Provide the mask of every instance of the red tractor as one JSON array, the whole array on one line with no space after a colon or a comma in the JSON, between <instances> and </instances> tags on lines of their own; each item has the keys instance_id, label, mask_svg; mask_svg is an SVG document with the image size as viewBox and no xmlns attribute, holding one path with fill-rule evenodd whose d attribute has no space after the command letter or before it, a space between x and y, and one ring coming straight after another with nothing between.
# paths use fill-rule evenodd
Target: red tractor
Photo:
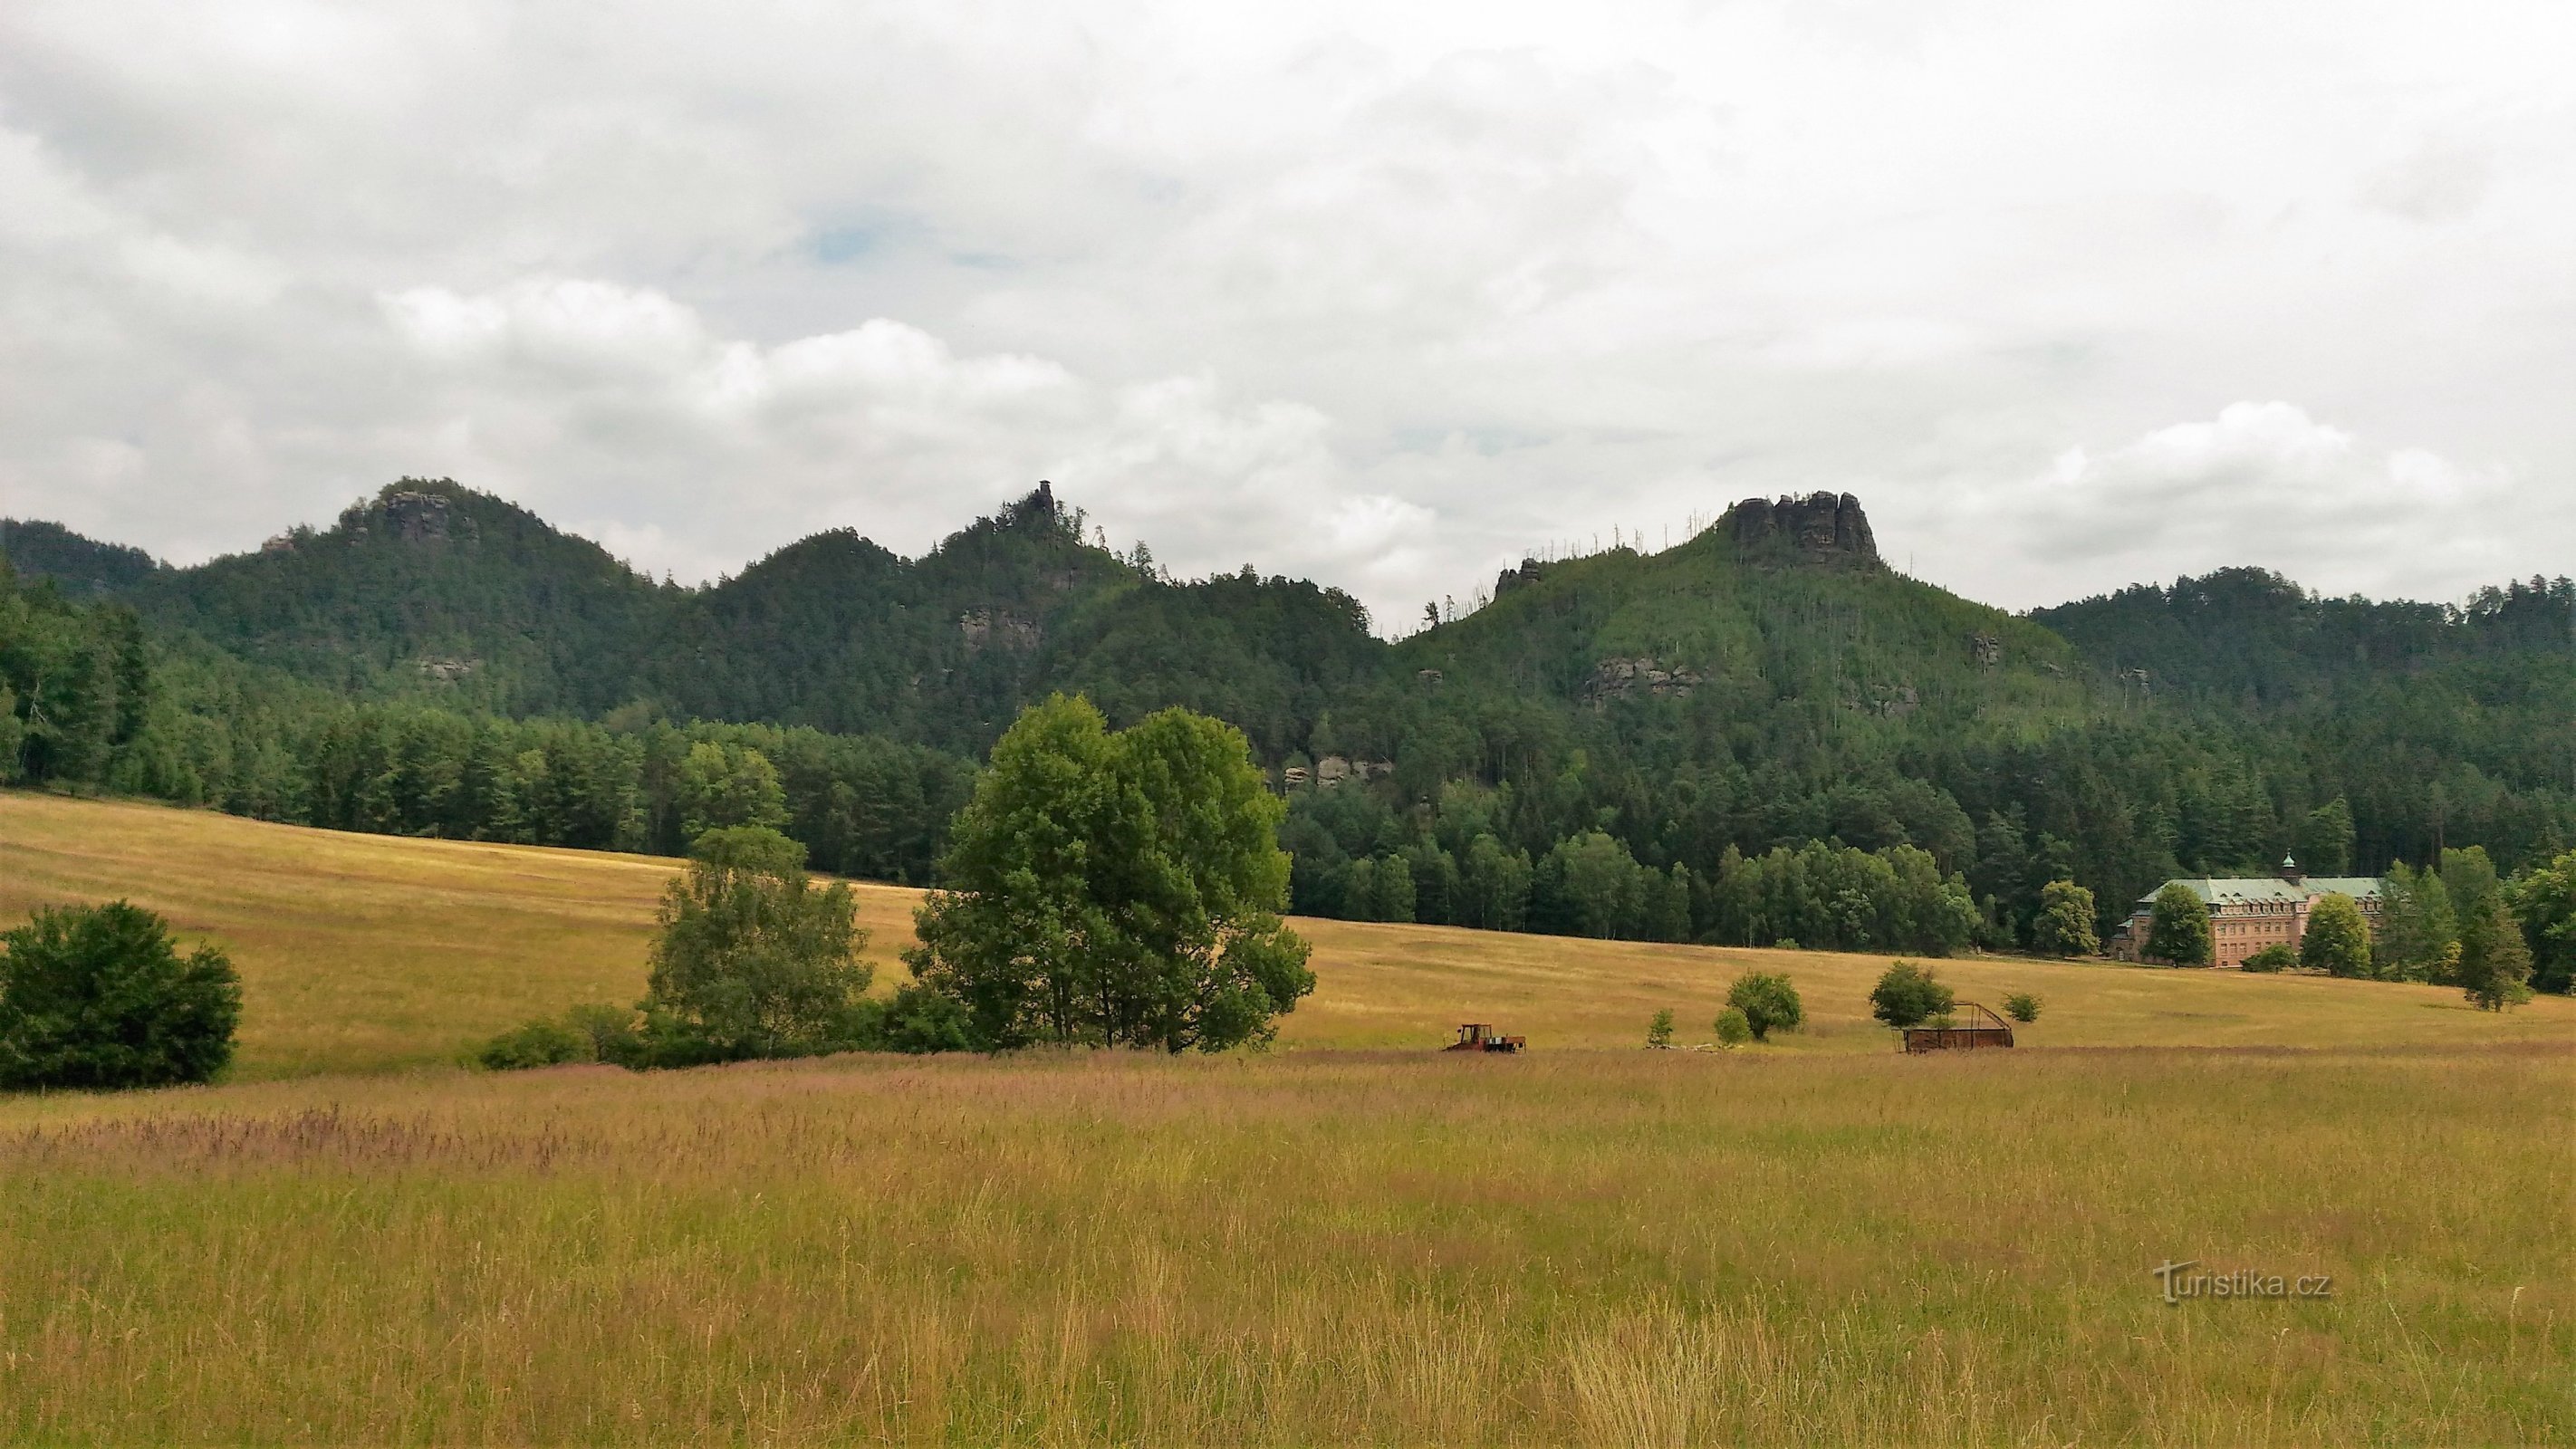
<instances>
[{"instance_id":1,"label":"red tractor","mask_svg":"<svg viewBox=\"0 0 2576 1449\"><path fill-rule=\"evenodd\" d=\"M1457 1041L1442 1050L1451 1052L1466 1051L1516 1053L1524 1048L1525 1037L1501 1035L1496 1028L1483 1024L1461 1024L1457 1030Z\"/></svg>"}]
</instances>

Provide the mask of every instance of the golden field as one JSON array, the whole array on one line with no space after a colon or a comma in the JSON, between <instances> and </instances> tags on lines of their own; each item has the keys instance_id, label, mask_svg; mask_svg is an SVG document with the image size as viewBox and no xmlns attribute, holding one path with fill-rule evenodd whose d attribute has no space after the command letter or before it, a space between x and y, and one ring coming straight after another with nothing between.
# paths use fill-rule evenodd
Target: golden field
<instances>
[{"instance_id":1,"label":"golden field","mask_svg":"<svg viewBox=\"0 0 2576 1449\"><path fill-rule=\"evenodd\" d=\"M446 1064L492 1033L584 1001L630 1001L641 995L656 897L678 866L663 858L335 833L161 807L0 791L0 920L14 921L35 905L125 897L165 914L183 936L222 944L244 977L246 1002L236 1080ZM1867 1017L1866 994L1889 957L1593 941L1424 927L1299 920L1314 946L1318 991L1282 1023L1284 1048L1415 1048L1445 1043L1460 1021L1496 1021L1543 1049L1636 1047L1655 1009L1675 1008L1684 1040L1706 1040L1729 981L1749 965L1790 974L1804 996L1811 1024L1766 1052L1889 1052L1891 1036ZM2038 1046L2349 1046L2576 1040L2576 1000L2550 996L2503 1017L2475 1012L2453 989L2003 958L1939 962L1962 996L1996 1005L2011 990L2039 993L2046 1011L2021 1037ZM855 886L882 987L900 980L916 891L861 882Z\"/></svg>"},{"instance_id":2,"label":"golden field","mask_svg":"<svg viewBox=\"0 0 2576 1449\"><path fill-rule=\"evenodd\" d=\"M2576 1440L2576 1014L2560 999L2497 1018L2428 988L2003 960L1941 963L1971 998L2029 988L2049 1003L2020 1051L1906 1059L1860 1013L1882 958L1639 946L1312 922L1320 987L1268 1055L1173 1059L1118 1053L817 1061L641 1075L588 1067L494 1077L447 1066L465 1043L524 1017L640 990L642 944L666 862L309 832L164 809L0 794L0 920L38 902L128 895L234 952L249 998L239 1083L204 1090L0 1099L0 1440L24 1442L1785 1443L2502 1444ZM1816 1025L1774 1047L1711 1055L1635 1049L1656 1005L1703 1029L1733 972L1756 959L1796 977ZM2162 1301L2149 1269L2189 1258L2207 1270L2332 1277L2328 1299ZM1472 1016L1531 1036L1522 1058L1448 1057L1425 1049ZM888 960L910 897L871 886L861 897Z\"/></svg>"}]
</instances>

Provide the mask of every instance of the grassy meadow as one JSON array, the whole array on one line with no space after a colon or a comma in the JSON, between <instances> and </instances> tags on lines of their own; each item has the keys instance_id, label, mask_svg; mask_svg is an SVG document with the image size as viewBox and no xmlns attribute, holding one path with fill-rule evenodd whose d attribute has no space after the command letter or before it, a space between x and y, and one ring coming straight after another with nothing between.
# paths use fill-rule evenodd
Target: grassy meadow
<instances>
[{"instance_id":1,"label":"grassy meadow","mask_svg":"<svg viewBox=\"0 0 2576 1449\"><path fill-rule=\"evenodd\" d=\"M599 1067L487 1076L446 1065L475 1036L572 1001L633 995L663 861L307 832L167 809L0 794L0 920L41 902L128 895L233 951L249 997L239 1082L209 1089L0 1099L0 1439L19 1442L1794 1443L2504 1444L2576 1440L2576 1003L2484 1016L2431 988L2000 960L1941 964L1971 998L2035 989L2049 1004L2020 1051L1906 1059L1860 1018L1880 958L1595 943L1312 922L1320 987L1268 1055L834 1059L637 1076ZM1816 1026L1773 1047L1717 1055L1636 1050L1648 1013L1669 1004L1703 1034L1729 976L1756 959L1796 976ZM2330 1299L2162 1301L2151 1268L2187 1258L2209 1270L2332 1276ZM1533 1040L1520 1059L1428 1052L1466 1018L1492 1018ZM861 892L883 958L901 942L910 896Z\"/></svg>"},{"instance_id":2,"label":"grassy meadow","mask_svg":"<svg viewBox=\"0 0 2576 1449\"><path fill-rule=\"evenodd\" d=\"M0 791L0 920L14 921L35 905L126 897L168 916L182 935L223 945L246 982L237 1080L445 1065L493 1033L584 1001L633 1000L642 993L656 898L678 867L665 858L327 832L157 806ZM1748 965L1789 974L1801 990L1811 1022L1766 1052L1887 1053L1892 1038L1868 1017L1866 995L1889 957L1593 941L1427 927L1302 920L1319 986L1282 1025L1282 1047L1413 1049L1446 1043L1460 1021L1495 1021L1544 1049L1637 1047L1656 1008L1676 1009L1682 1041L1708 1041L1728 983ZM1961 996L1998 1007L2008 991L2039 993L2045 1014L2019 1036L2038 1046L2364 1046L2576 1041L2576 1000L2550 996L2502 1017L2473 1011L2455 989L2005 958L1939 962ZM855 888L881 988L901 980L917 891L859 882Z\"/></svg>"}]
</instances>

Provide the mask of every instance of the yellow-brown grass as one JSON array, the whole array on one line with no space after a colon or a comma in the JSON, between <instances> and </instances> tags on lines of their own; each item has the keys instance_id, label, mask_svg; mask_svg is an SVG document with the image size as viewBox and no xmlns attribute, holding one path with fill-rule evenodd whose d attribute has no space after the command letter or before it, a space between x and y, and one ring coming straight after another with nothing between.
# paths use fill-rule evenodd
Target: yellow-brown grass
<instances>
[{"instance_id":1,"label":"yellow-brown grass","mask_svg":"<svg viewBox=\"0 0 2576 1449\"><path fill-rule=\"evenodd\" d=\"M0 792L0 920L13 920L34 905L125 896L168 915L183 933L225 945L245 977L239 1079L446 1063L492 1033L580 1002L639 996L655 899L676 866L657 858L322 832L162 807ZM1298 921L1314 944L1318 991L1283 1023L1286 1048L1435 1046L1461 1021L1496 1021L1544 1048L1636 1046L1656 1008L1675 1008L1685 1040L1706 1039L1728 982L1749 964L1790 974L1803 993L1811 1025L1765 1052L1888 1052L1890 1036L1867 1017L1866 994L1888 957L1585 941L1437 928ZM2067 1046L2475 1044L2576 1038L2576 1001L2551 996L2505 1016L2475 1012L2452 989L1986 957L1938 963L1963 997L1998 1005L2008 991L2036 991L2047 1006L2026 1042ZM856 889L882 983L898 981L916 892L862 883Z\"/></svg>"},{"instance_id":2,"label":"yellow-brown grass","mask_svg":"<svg viewBox=\"0 0 2576 1449\"><path fill-rule=\"evenodd\" d=\"M2561 1046L2368 1051L2036 1051L1939 1058L1559 1052L1512 1059L1356 1052L1171 1060L1124 1054L824 1062L632 1076L594 1067L498 1077L447 1072L0 1104L0 1438L16 1441L1262 1443L1769 1442L2293 1444L2565 1442L2576 1344L2568 1150L2576 1060ZM2150 1269L2168 1260L2334 1279L2325 1301L2160 1301Z\"/></svg>"},{"instance_id":3,"label":"yellow-brown grass","mask_svg":"<svg viewBox=\"0 0 2576 1449\"><path fill-rule=\"evenodd\" d=\"M2035 989L2049 1006L2017 1052L1905 1059L1863 1015L1882 958L1639 946L1309 921L1321 985L1271 1055L1177 1060L1109 1053L758 1065L638 1076L595 1067L493 1077L445 1065L479 1036L580 1000L632 998L666 861L311 832L166 809L0 793L0 920L40 903L129 896L233 951L249 1000L238 1085L160 1093L0 1098L0 1441L1268 1443L2530 1443L2576 1439L2567 1368L2576 1358L2576 1014L2557 999L2499 1018L2429 988L2003 960L1941 964L1971 998ZM1702 1025L1748 963L1795 976L1815 1026L1756 1052L1687 1055L1634 1049L1657 1006ZM2150 1268L2175 1260L2334 1282L2325 1301L2161 1301ZM1533 1038L1520 1059L1428 1052L1460 1019L1494 1019ZM907 935L910 892L860 888L881 966Z\"/></svg>"}]
</instances>

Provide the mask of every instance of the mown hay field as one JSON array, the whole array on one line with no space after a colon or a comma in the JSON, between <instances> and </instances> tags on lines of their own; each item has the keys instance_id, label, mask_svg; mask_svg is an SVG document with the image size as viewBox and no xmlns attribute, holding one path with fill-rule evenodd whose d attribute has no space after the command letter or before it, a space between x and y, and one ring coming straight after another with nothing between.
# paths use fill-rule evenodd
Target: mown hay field
<instances>
[{"instance_id":1,"label":"mown hay field","mask_svg":"<svg viewBox=\"0 0 2576 1449\"><path fill-rule=\"evenodd\" d=\"M224 945L245 977L246 1008L236 1079L446 1065L490 1034L578 1003L640 996L656 897L677 867L663 858L325 832L158 806L0 792L0 920L14 921L35 905L125 897L166 914L184 936ZM1866 993L1889 957L1625 943L1318 920L1296 924L1314 942L1318 991L1282 1024L1284 1048L1418 1048L1444 1043L1459 1022L1497 1022L1543 1049L1636 1047L1655 1009L1674 1008L1683 1041L1707 1041L1728 982L1749 966L1788 973L1804 995L1811 1025L1766 1052L1890 1052L1891 1036L1867 1017ZM2550 996L2503 1017L2473 1011L2452 989L1986 957L1937 964L1963 997L1999 1006L2004 993L2026 989L2044 998L2043 1018L2021 1035L2033 1045L2365 1046L2576 1040L2576 1001ZM856 888L881 986L898 982L918 892L861 882Z\"/></svg>"},{"instance_id":2,"label":"mown hay field","mask_svg":"<svg viewBox=\"0 0 2576 1449\"><path fill-rule=\"evenodd\" d=\"M460 1043L525 1015L636 991L650 906L668 863L305 832L165 809L0 795L0 918L40 901L131 895L235 952L251 995L243 1082L203 1090L0 1099L0 1440L37 1442L1492 1443L2543 1443L2576 1440L2576 1034L2563 1001L2496 1018L2419 988L2009 961L1943 963L1972 996L2033 988L2050 1003L2023 1050L1907 1059L1859 1019L1880 958L1640 947L1314 922L1322 987L1273 1053L1206 1059L1099 1053L922 1059L858 1057L641 1075L594 1067L494 1076L449 1066ZM1635 1049L1654 1005L1704 1020L1741 963L1759 958L1798 977L1818 1026L1773 1048L1709 1055ZM2331 1297L2163 1301L2151 1269L2187 1259L2204 1271L2331 1279ZM1496 1018L1534 1040L1519 1059L1426 1051L1467 1016ZM908 896L863 891L882 953L898 942Z\"/></svg>"}]
</instances>

